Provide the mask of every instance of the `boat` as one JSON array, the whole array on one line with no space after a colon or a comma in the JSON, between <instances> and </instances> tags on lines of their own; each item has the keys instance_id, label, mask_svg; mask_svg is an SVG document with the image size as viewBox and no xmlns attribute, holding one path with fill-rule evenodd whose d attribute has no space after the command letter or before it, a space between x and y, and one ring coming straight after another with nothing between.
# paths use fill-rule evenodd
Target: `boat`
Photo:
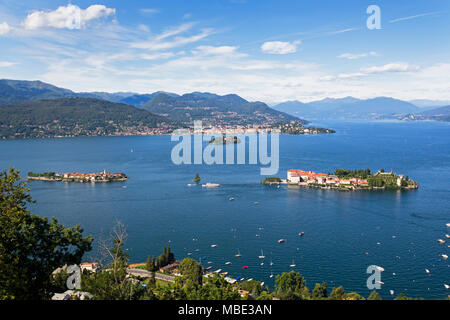
<instances>
[{"instance_id":1,"label":"boat","mask_svg":"<svg viewBox=\"0 0 450 320\"><path fill-rule=\"evenodd\" d=\"M264 262L260 262L262 263L259 265L263 266L264 264Z\"/></svg>"},{"instance_id":2,"label":"boat","mask_svg":"<svg viewBox=\"0 0 450 320\"><path fill-rule=\"evenodd\" d=\"M244 278L239 279L242 281L243 281L246 279Z\"/></svg>"},{"instance_id":3,"label":"boat","mask_svg":"<svg viewBox=\"0 0 450 320\"><path fill-rule=\"evenodd\" d=\"M225 265L231 265L231 262L225 262Z\"/></svg>"},{"instance_id":4,"label":"boat","mask_svg":"<svg viewBox=\"0 0 450 320\"><path fill-rule=\"evenodd\" d=\"M191 256L193 254L189 252L189 253L186 254L189 256Z\"/></svg>"},{"instance_id":5,"label":"boat","mask_svg":"<svg viewBox=\"0 0 450 320\"><path fill-rule=\"evenodd\" d=\"M294 260L293 258L292 263L290 266L292 268L296 267L296 265L294 261Z\"/></svg>"},{"instance_id":6,"label":"boat","mask_svg":"<svg viewBox=\"0 0 450 320\"><path fill-rule=\"evenodd\" d=\"M425 269L425 272L428 274L431 272L427 269Z\"/></svg>"},{"instance_id":7,"label":"boat","mask_svg":"<svg viewBox=\"0 0 450 320\"><path fill-rule=\"evenodd\" d=\"M228 275L228 272L222 272L221 275L225 275L224 276Z\"/></svg>"},{"instance_id":8,"label":"boat","mask_svg":"<svg viewBox=\"0 0 450 320\"><path fill-rule=\"evenodd\" d=\"M448 255L444 254L441 255L444 260L447 260L448 259Z\"/></svg>"},{"instance_id":9,"label":"boat","mask_svg":"<svg viewBox=\"0 0 450 320\"><path fill-rule=\"evenodd\" d=\"M252 281L253 279L254 278L251 278L247 279L247 281Z\"/></svg>"},{"instance_id":10,"label":"boat","mask_svg":"<svg viewBox=\"0 0 450 320\"><path fill-rule=\"evenodd\" d=\"M263 253L263 250L261 250L261 255L257 257L260 259L264 259L265 257Z\"/></svg>"},{"instance_id":11,"label":"boat","mask_svg":"<svg viewBox=\"0 0 450 320\"><path fill-rule=\"evenodd\" d=\"M197 252L201 251L199 249L195 249L196 253Z\"/></svg>"},{"instance_id":12,"label":"boat","mask_svg":"<svg viewBox=\"0 0 450 320\"><path fill-rule=\"evenodd\" d=\"M205 183L207 184L203 184L202 187L211 188L215 188L220 187L220 184L210 183Z\"/></svg>"},{"instance_id":13,"label":"boat","mask_svg":"<svg viewBox=\"0 0 450 320\"><path fill-rule=\"evenodd\" d=\"M379 266L375 266L375 267L379 272L383 272L386 270L384 268Z\"/></svg>"},{"instance_id":14,"label":"boat","mask_svg":"<svg viewBox=\"0 0 450 320\"><path fill-rule=\"evenodd\" d=\"M272 262L272 258L271 257L270 266L274 265L273 260Z\"/></svg>"},{"instance_id":15,"label":"boat","mask_svg":"<svg viewBox=\"0 0 450 320\"><path fill-rule=\"evenodd\" d=\"M450 223L447 223L446 226L450 228Z\"/></svg>"},{"instance_id":16,"label":"boat","mask_svg":"<svg viewBox=\"0 0 450 320\"><path fill-rule=\"evenodd\" d=\"M261 282L261 287L263 287L265 283L263 282Z\"/></svg>"},{"instance_id":17,"label":"boat","mask_svg":"<svg viewBox=\"0 0 450 320\"><path fill-rule=\"evenodd\" d=\"M210 261L208 261L207 264L212 264L212 262Z\"/></svg>"},{"instance_id":18,"label":"boat","mask_svg":"<svg viewBox=\"0 0 450 320\"><path fill-rule=\"evenodd\" d=\"M274 278L272 277L274 276L272 272L269 277L272 278Z\"/></svg>"},{"instance_id":19,"label":"boat","mask_svg":"<svg viewBox=\"0 0 450 320\"><path fill-rule=\"evenodd\" d=\"M444 236L448 239L450 239L450 235L448 234L447 234Z\"/></svg>"},{"instance_id":20,"label":"boat","mask_svg":"<svg viewBox=\"0 0 450 320\"><path fill-rule=\"evenodd\" d=\"M394 290L390 290L390 294L393 295L394 295Z\"/></svg>"},{"instance_id":21,"label":"boat","mask_svg":"<svg viewBox=\"0 0 450 320\"><path fill-rule=\"evenodd\" d=\"M438 239L437 241L442 244L445 243L445 240L441 239Z\"/></svg>"},{"instance_id":22,"label":"boat","mask_svg":"<svg viewBox=\"0 0 450 320\"><path fill-rule=\"evenodd\" d=\"M213 248L217 247L217 244L213 244L212 243L211 248Z\"/></svg>"},{"instance_id":23,"label":"boat","mask_svg":"<svg viewBox=\"0 0 450 320\"><path fill-rule=\"evenodd\" d=\"M207 271L213 268L211 267L213 266L209 266L206 268L204 269L207 270Z\"/></svg>"},{"instance_id":24,"label":"boat","mask_svg":"<svg viewBox=\"0 0 450 320\"><path fill-rule=\"evenodd\" d=\"M243 266L242 269L248 269L248 266Z\"/></svg>"},{"instance_id":25,"label":"boat","mask_svg":"<svg viewBox=\"0 0 450 320\"><path fill-rule=\"evenodd\" d=\"M446 289L450 289L450 285L444 284L444 286Z\"/></svg>"},{"instance_id":26,"label":"boat","mask_svg":"<svg viewBox=\"0 0 450 320\"><path fill-rule=\"evenodd\" d=\"M235 256L235 257L240 258L241 256L240 251L239 253L239 249L238 248L238 252Z\"/></svg>"},{"instance_id":27,"label":"boat","mask_svg":"<svg viewBox=\"0 0 450 320\"><path fill-rule=\"evenodd\" d=\"M304 236L305 232L301 232L297 235L301 236Z\"/></svg>"},{"instance_id":28,"label":"boat","mask_svg":"<svg viewBox=\"0 0 450 320\"><path fill-rule=\"evenodd\" d=\"M234 197L230 197L229 200L230 201L236 200L235 199Z\"/></svg>"},{"instance_id":29,"label":"boat","mask_svg":"<svg viewBox=\"0 0 450 320\"><path fill-rule=\"evenodd\" d=\"M218 269L214 271L212 272L214 273L219 273L223 270L222 269Z\"/></svg>"},{"instance_id":30,"label":"boat","mask_svg":"<svg viewBox=\"0 0 450 320\"><path fill-rule=\"evenodd\" d=\"M283 239L280 239L279 238L278 243L283 243L287 240Z\"/></svg>"}]
</instances>

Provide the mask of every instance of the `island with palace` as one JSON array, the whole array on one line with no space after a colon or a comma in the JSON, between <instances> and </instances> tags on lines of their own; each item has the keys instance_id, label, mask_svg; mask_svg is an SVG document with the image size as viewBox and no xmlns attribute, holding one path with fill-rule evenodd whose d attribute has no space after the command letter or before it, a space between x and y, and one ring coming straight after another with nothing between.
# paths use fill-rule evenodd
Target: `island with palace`
<instances>
[{"instance_id":1,"label":"island with palace","mask_svg":"<svg viewBox=\"0 0 450 320\"><path fill-rule=\"evenodd\" d=\"M401 174L397 175L392 171L386 172L383 168L372 175L370 169L354 170L336 169L334 174L317 173L312 171L308 171L292 169L287 171L287 177L285 180L277 177L268 177L261 181L265 184L281 184L296 185L306 187L312 187L326 189L353 190L404 189L418 189L418 182L412 180L407 176Z\"/></svg>"}]
</instances>

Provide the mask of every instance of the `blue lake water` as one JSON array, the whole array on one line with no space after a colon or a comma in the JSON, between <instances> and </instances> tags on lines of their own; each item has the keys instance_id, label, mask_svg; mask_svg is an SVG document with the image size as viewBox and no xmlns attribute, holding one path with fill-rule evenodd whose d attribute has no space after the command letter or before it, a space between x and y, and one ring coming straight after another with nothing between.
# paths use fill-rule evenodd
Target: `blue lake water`
<instances>
[{"instance_id":1,"label":"blue lake water","mask_svg":"<svg viewBox=\"0 0 450 320\"><path fill-rule=\"evenodd\" d=\"M148 255L159 255L163 246L170 245L179 260L190 252L195 259L201 258L205 267L210 260L214 269L220 268L231 275L260 280L271 286L275 280L269 275L289 271L293 259L296 265L294 269L304 275L310 288L317 282L327 282L329 287L343 285L346 290L368 295L366 270L369 265L383 266L381 296L390 297L389 290L427 299L443 299L449 294L443 283L450 284L450 260L444 260L440 254L449 254L449 241L441 245L436 240L450 233L446 225L450 220L450 124L435 122L336 122L327 121L313 124L336 129L337 134L300 136L282 135L280 139L280 176L285 178L287 170L294 168L328 173L337 168L370 168L374 171L383 168L404 174L419 182L420 188L414 191L343 192L332 190L305 189L283 186L279 188L260 185L260 165L173 165L170 155L174 143L169 136L123 137L89 137L0 141L0 168L17 167L25 176L27 172L57 171L97 172L104 170L125 172L130 178L124 183L94 184L30 182L31 193L37 203L31 206L31 212L45 216L53 216L66 225L80 224L87 234L92 234L96 239L106 238L115 221L119 220L126 225L129 236L127 244L132 262L144 262ZM203 182L221 183L219 189L206 189L199 186L187 186L198 171ZM95 248L85 259L93 259L98 252ZM266 257L264 265L260 266L261 249ZM297 236L300 231L306 232L304 237ZM286 243L278 244L280 238L286 239ZM235 258L238 249L242 258ZM225 266L227 260L233 264Z\"/></svg>"}]
</instances>

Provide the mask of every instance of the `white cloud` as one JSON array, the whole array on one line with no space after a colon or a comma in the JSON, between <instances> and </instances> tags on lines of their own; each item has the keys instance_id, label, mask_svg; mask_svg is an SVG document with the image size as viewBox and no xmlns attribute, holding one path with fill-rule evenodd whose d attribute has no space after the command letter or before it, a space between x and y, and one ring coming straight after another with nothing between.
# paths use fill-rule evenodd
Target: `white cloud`
<instances>
[{"instance_id":1,"label":"white cloud","mask_svg":"<svg viewBox=\"0 0 450 320\"><path fill-rule=\"evenodd\" d=\"M418 71L420 67L411 65L407 64L409 63L404 63L400 62L401 63L391 63L380 66L375 66L363 68L360 69L363 73L368 74L372 74L390 72L411 72Z\"/></svg>"},{"instance_id":2,"label":"white cloud","mask_svg":"<svg viewBox=\"0 0 450 320\"><path fill-rule=\"evenodd\" d=\"M210 29L203 29L200 33L190 36L181 36L175 37L170 40L162 41L162 40L182 32L181 29L166 32L152 40L135 42L134 42L129 45L133 48L142 49L152 50L151 51L165 50L197 42L211 35L213 31Z\"/></svg>"},{"instance_id":3,"label":"white cloud","mask_svg":"<svg viewBox=\"0 0 450 320\"><path fill-rule=\"evenodd\" d=\"M10 67L17 64L18 63L5 61L0 61L0 67Z\"/></svg>"},{"instance_id":4,"label":"white cloud","mask_svg":"<svg viewBox=\"0 0 450 320\"><path fill-rule=\"evenodd\" d=\"M358 30L358 28L347 28L345 29L334 31L328 33L332 35L344 33L352 31Z\"/></svg>"},{"instance_id":5,"label":"white cloud","mask_svg":"<svg viewBox=\"0 0 450 320\"><path fill-rule=\"evenodd\" d=\"M377 56L377 53L373 51L365 53L358 54L346 53L345 53L338 56L338 58L342 58L346 59L353 60L370 56Z\"/></svg>"},{"instance_id":6,"label":"white cloud","mask_svg":"<svg viewBox=\"0 0 450 320\"><path fill-rule=\"evenodd\" d=\"M4 22L2 23L0 23L0 35L4 35L10 32L11 31L11 27L7 24L9 23Z\"/></svg>"},{"instance_id":7,"label":"white cloud","mask_svg":"<svg viewBox=\"0 0 450 320\"><path fill-rule=\"evenodd\" d=\"M421 17L427 16L440 14L442 12L431 12L429 13L425 13L411 16L403 17L395 19L389 21L389 23L394 23L398 22L403 21L414 19Z\"/></svg>"},{"instance_id":8,"label":"white cloud","mask_svg":"<svg viewBox=\"0 0 450 320\"><path fill-rule=\"evenodd\" d=\"M103 5L92 5L85 9L84 10L75 5L69 4L66 6L61 6L53 11L35 11L28 15L24 21L23 24L25 28L31 30L48 27L63 29L63 28L70 29L78 29L85 28L88 22L97 19L115 14L115 8L109 8Z\"/></svg>"},{"instance_id":9,"label":"white cloud","mask_svg":"<svg viewBox=\"0 0 450 320\"><path fill-rule=\"evenodd\" d=\"M238 48L239 47L231 46L198 46L194 51L193 49L193 53L197 55L225 55L234 54Z\"/></svg>"},{"instance_id":10,"label":"white cloud","mask_svg":"<svg viewBox=\"0 0 450 320\"><path fill-rule=\"evenodd\" d=\"M295 53L297 50L297 46L301 43L300 41L292 42L273 41L269 41L264 43L261 47L261 50L266 53L273 54L284 54Z\"/></svg>"}]
</instances>

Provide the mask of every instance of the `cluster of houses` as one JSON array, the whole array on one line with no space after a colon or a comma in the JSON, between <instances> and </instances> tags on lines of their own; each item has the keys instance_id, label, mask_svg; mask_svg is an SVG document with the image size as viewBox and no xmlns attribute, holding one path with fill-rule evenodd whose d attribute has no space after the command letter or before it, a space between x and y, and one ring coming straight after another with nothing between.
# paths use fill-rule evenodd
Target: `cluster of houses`
<instances>
[{"instance_id":1,"label":"cluster of houses","mask_svg":"<svg viewBox=\"0 0 450 320\"><path fill-rule=\"evenodd\" d=\"M308 185L320 185L333 187L344 186L349 186L368 187L369 185L367 179L349 178L340 178L334 175L330 175L323 173L316 173L311 171L307 171L292 169L287 172L287 183L291 184Z\"/></svg>"},{"instance_id":2,"label":"cluster of houses","mask_svg":"<svg viewBox=\"0 0 450 320\"><path fill-rule=\"evenodd\" d=\"M90 181L104 181L112 179L126 179L126 175L123 173L111 173L104 170L103 172L97 173L80 173L76 172L72 173L56 174L58 175L65 179L87 180Z\"/></svg>"}]
</instances>

